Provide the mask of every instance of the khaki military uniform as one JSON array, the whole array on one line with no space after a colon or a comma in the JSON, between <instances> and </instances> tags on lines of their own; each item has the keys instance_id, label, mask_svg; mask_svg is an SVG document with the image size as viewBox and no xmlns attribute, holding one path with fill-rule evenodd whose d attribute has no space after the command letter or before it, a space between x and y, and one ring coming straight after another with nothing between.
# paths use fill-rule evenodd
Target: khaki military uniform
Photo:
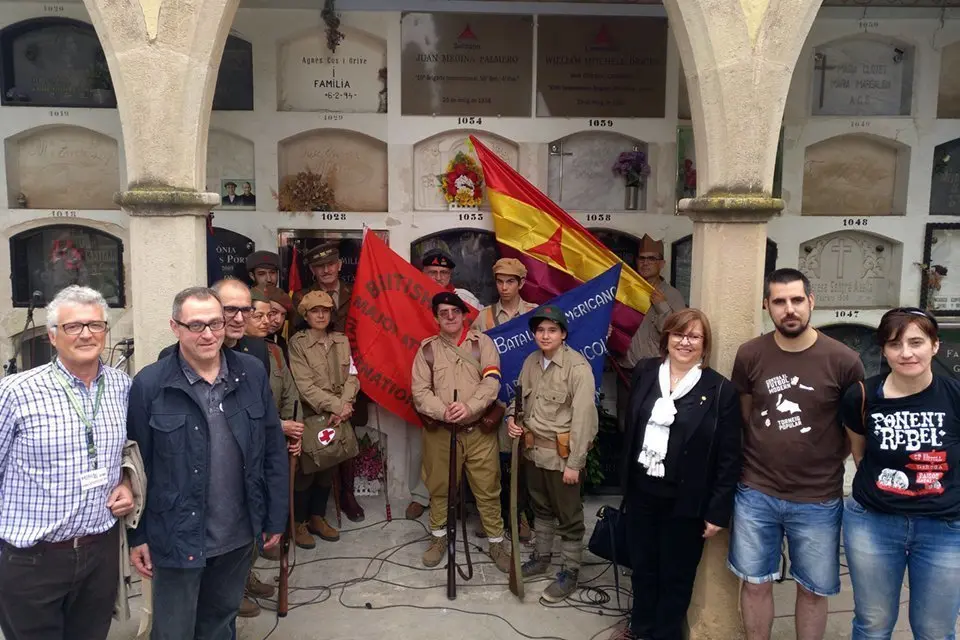
<instances>
[{"instance_id":1,"label":"khaki military uniform","mask_svg":"<svg viewBox=\"0 0 960 640\"><path fill-rule=\"evenodd\" d=\"M316 330L308 329L295 334L288 342L290 368L301 402L304 417L342 412L345 403L354 403L359 389L359 382L355 374L351 372L352 363L349 342L344 334L333 332L322 336ZM295 490L299 495L295 496L295 515L301 522L310 516L324 517L327 499L337 466L315 473L303 473L302 465L298 465L295 481ZM310 493L315 488L319 489Z\"/></svg>"},{"instance_id":2,"label":"khaki military uniform","mask_svg":"<svg viewBox=\"0 0 960 640\"><path fill-rule=\"evenodd\" d=\"M333 291L327 291L317 283L310 287L304 288L294 293L293 300L293 317L290 319L294 328L299 331L307 328L306 320L300 316L298 310L300 302L307 293L314 291L324 291L330 295L336 308L327 331L334 332L344 332L346 319L352 295L352 288L341 280L338 280L338 288Z\"/></svg>"},{"instance_id":3,"label":"khaki military uniform","mask_svg":"<svg viewBox=\"0 0 960 640\"><path fill-rule=\"evenodd\" d=\"M270 357L270 375L269 383L279 415L282 420L295 420L294 412L295 404L299 398L294 380L281 347L274 343L268 341L267 346Z\"/></svg>"},{"instance_id":4,"label":"khaki military uniform","mask_svg":"<svg viewBox=\"0 0 960 640\"><path fill-rule=\"evenodd\" d=\"M595 403L595 379L588 361L579 353L564 343L544 370L543 351L536 351L525 360L519 379L523 395L523 428L533 433L535 446L525 449L527 481L534 509L539 550L543 541L546 554L550 553L554 533L559 534L564 542L563 555L567 566L579 568L582 543L585 531L582 501L580 491L588 450L598 431L598 415ZM566 460L560 457L556 447L557 435L569 432L570 453ZM563 471L568 468L580 471L580 483L571 485L562 482ZM507 410L507 416L514 416L515 400Z\"/></svg>"},{"instance_id":5,"label":"khaki military uniform","mask_svg":"<svg viewBox=\"0 0 960 640\"><path fill-rule=\"evenodd\" d=\"M499 356L491 339L484 334L470 329L458 347L439 335L424 340L414 359L412 374L412 391L414 406L418 412L441 422L448 405L454 401L454 391L471 412L467 422L476 422L496 399L500 387ZM465 464L467 478L476 500L484 530L491 541L503 538L503 526L500 507L500 486L497 436L493 433L485 434L475 427L458 432L457 478ZM450 433L447 429L426 429L422 430L423 456L423 477L430 496L430 526L433 531L443 530L446 524L448 494ZM429 365L424 353L425 345L430 345L433 355L433 367ZM479 352L479 362L472 356Z\"/></svg>"}]
</instances>

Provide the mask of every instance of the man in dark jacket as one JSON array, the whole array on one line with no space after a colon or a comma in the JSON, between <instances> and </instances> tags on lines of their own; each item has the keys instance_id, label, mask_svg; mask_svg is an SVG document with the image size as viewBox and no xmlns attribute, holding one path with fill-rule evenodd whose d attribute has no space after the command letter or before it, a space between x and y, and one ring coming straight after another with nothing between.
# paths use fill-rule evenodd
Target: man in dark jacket
<instances>
[{"instance_id":1,"label":"man in dark jacket","mask_svg":"<svg viewBox=\"0 0 960 640\"><path fill-rule=\"evenodd\" d=\"M153 640L228 639L242 596L251 558L253 540L261 538L267 550L278 544L286 524L288 468L286 446L265 370L252 356L223 349L225 326L223 306L214 290L198 287L184 290L175 297L170 325L180 344L175 352L140 371L132 385L128 413L128 436L139 445L149 486L145 514L138 527L130 532L131 562L141 575L153 578L154 604Z\"/></svg>"}]
</instances>

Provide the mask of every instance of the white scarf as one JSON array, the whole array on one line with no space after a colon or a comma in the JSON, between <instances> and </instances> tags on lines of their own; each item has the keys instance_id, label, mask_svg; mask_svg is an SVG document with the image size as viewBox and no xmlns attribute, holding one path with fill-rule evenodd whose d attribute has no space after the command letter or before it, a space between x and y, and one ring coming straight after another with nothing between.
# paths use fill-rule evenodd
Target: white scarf
<instances>
[{"instance_id":1,"label":"white scarf","mask_svg":"<svg viewBox=\"0 0 960 640\"><path fill-rule=\"evenodd\" d=\"M638 462L646 468L648 476L663 477L665 473L664 460L667 452L670 430L676 415L675 401L690 392L700 380L702 372L699 364L690 369L680 381L672 393L670 390L670 361L668 356L660 366L658 377L661 397L656 400L647 423L641 451Z\"/></svg>"}]
</instances>

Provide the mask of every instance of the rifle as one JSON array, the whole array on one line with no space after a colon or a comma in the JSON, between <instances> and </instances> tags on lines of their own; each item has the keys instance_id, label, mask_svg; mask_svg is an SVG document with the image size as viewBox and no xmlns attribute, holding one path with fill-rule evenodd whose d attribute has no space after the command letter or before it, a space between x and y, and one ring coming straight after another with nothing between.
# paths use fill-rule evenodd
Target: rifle
<instances>
[{"instance_id":1,"label":"rifle","mask_svg":"<svg viewBox=\"0 0 960 640\"><path fill-rule=\"evenodd\" d=\"M458 480L456 471L458 455L457 446L457 424L449 424L447 427L451 432L448 488L447 525L446 523L448 560L447 571L447 597L451 600L456 600L456 576L458 572L465 581L471 580L473 576L473 570L468 541L466 527L465 494L458 485ZM467 567L466 573L456 564L456 525L458 496L462 515L461 521ZM460 476L465 483L465 465ZM458 402L458 392L454 390L454 402Z\"/></svg>"},{"instance_id":2,"label":"rifle","mask_svg":"<svg viewBox=\"0 0 960 640\"><path fill-rule=\"evenodd\" d=\"M524 597L524 584L522 578L520 555L519 524L518 511L518 487L519 461L523 436L512 439L512 448L510 486L510 518L511 540L511 559L509 575L509 590L522 601ZM514 422L523 427L522 387L518 384L516 388Z\"/></svg>"},{"instance_id":3,"label":"rifle","mask_svg":"<svg viewBox=\"0 0 960 640\"><path fill-rule=\"evenodd\" d=\"M278 586L278 601L277 612L278 618L286 617L289 609L289 554L291 547L291 542L295 534L294 511L294 488L297 459L295 455L291 453L289 459L288 504L289 516L285 533L281 542L280 572ZM293 419L296 420L298 401L294 401Z\"/></svg>"}]
</instances>

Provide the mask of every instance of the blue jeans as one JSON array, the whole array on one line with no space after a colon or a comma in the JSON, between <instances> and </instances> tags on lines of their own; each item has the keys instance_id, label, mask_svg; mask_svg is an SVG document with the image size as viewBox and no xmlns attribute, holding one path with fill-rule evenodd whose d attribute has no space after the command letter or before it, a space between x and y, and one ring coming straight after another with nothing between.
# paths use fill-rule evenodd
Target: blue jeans
<instances>
[{"instance_id":1,"label":"blue jeans","mask_svg":"<svg viewBox=\"0 0 960 640\"><path fill-rule=\"evenodd\" d=\"M150 640L187 640L200 637L204 640L230 640L233 634L233 625L242 599L251 562L253 545L246 544L239 549L208 559L204 568L196 569L172 569L155 567L153 580L154 598L153 627Z\"/></svg>"},{"instance_id":2,"label":"blue jeans","mask_svg":"<svg viewBox=\"0 0 960 640\"><path fill-rule=\"evenodd\" d=\"M915 640L954 640L960 602L960 521L945 521L926 517L893 515L869 511L849 496L845 501L843 517L843 538L853 588L855 608L852 630L852 640L889 640L897 621L904 570L909 568L909 586L910 592L909 621Z\"/></svg>"},{"instance_id":3,"label":"blue jeans","mask_svg":"<svg viewBox=\"0 0 960 640\"><path fill-rule=\"evenodd\" d=\"M741 579L752 584L762 584L779 579L782 541L786 534L790 556L790 572L795 581L810 593L821 596L835 595L840 592L839 557L840 529L843 506L840 497L818 503L805 503L789 501L764 494L741 483L738 487L735 499L728 568Z\"/></svg>"}]
</instances>

